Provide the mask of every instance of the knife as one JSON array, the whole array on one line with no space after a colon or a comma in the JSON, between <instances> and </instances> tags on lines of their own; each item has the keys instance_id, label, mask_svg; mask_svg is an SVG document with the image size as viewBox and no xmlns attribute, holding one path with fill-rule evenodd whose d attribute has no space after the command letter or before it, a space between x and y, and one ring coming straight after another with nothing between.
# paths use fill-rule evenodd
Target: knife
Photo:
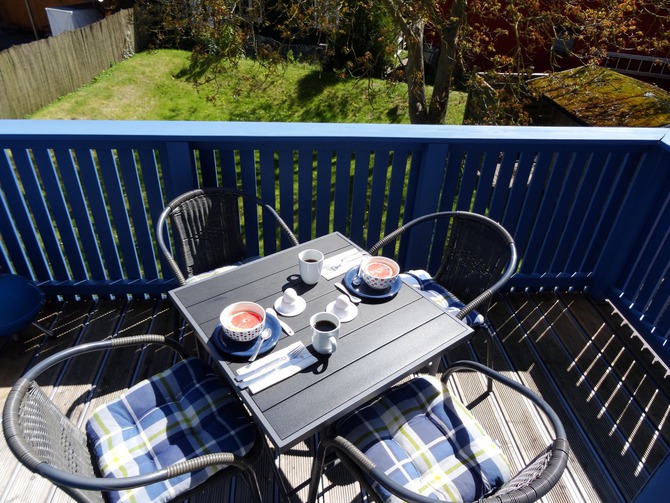
<instances>
[{"instance_id":1,"label":"knife","mask_svg":"<svg viewBox=\"0 0 670 503\"><path fill-rule=\"evenodd\" d=\"M249 384L266 377L270 374L293 364L309 356L309 353L301 352L294 356L285 356L268 363L260 368L246 374L236 376L237 385L242 388L247 387Z\"/></svg>"}]
</instances>

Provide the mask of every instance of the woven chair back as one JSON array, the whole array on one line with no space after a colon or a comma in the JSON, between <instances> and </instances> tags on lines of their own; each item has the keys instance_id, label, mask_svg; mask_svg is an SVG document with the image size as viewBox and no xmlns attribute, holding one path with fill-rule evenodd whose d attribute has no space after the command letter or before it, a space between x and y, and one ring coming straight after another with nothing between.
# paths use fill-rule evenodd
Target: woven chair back
<instances>
[{"instance_id":1,"label":"woven chair back","mask_svg":"<svg viewBox=\"0 0 670 503\"><path fill-rule=\"evenodd\" d=\"M84 432L77 428L54 404L37 384L33 382L23 397L19 411L19 423L24 441L31 446L30 452L25 455L33 457L36 463L43 461L52 466L65 472L93 477L97 476L87 442L87 438ZM80 490L65 486L60 486L66 493L78 501L105 502L101 492Z\"/></svg>"},{"instance_id":2,"label":"woven chair back","mask_svg":"<svg viewBox=\"0 0 670 503\"><path fill-rule=\"evenodd\" d=\"M494 284L500 277L510 258L510 251L509 244L502 233L494 226L484 221L471 218L466 214L456 214L452 219L448 232L441 264L433 278L464 302L468 303ZM477 309L481 314L485 314L488 306Z\"/></svg>"},{"instance_id":3,"label":"woven chair back","mask_svg":"<svg viewBox=\"0 0 670 503\"><path fill-rule=\"evenodd\" d=\"M207 192L188 199L172 210L170 219L176 237L175 243L183 262L185 276L189 277L240 261L247 258L247 250L242 236L238 195L222 192Z\"/></svg>"}]
</instances>

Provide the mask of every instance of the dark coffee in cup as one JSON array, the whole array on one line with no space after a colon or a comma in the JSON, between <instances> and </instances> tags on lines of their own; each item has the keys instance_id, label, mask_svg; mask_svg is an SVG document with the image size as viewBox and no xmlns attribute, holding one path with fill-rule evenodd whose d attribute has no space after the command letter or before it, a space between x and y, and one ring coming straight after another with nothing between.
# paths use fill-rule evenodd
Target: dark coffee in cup
<instances>
[{"instance_id":1,"label":"dark coffee in cup","mask_svg":"<svg viewBox=\"0 0 670 503\"><path fill-rule=\"evenodd\" d=\"M314 259L305 259L304 261L308 263L315 263L319 261L315 259Z\"/></svg>"},{"instance_id":2,"label":"dark coffee in cup","mask_svg":"<svg viewBox=\"0 0 670 503\"><path fill-rule=\"evenodd\" d=\"M328 321L321 320L321 321L316 322L314 326L315 329L321 332L328 332L332 331L336 329L336 325L332 322Z\"/></svg>"}]
</instances>

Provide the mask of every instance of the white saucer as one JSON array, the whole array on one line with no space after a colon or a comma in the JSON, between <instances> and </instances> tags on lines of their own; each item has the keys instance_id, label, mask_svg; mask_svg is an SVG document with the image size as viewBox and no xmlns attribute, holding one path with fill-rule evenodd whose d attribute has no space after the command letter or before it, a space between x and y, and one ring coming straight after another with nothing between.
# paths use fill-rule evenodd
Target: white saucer
<instances>
[{"instance_id":1,"label":"white saucer","mask_svg":"<svg viewBox=\"0 0 670 503\"><path fill-rule=\"evenodd\" d=\"M285 304L283 301L283 295L274 301L274 309L280 314L288 317L295 316L301 313L305 310L306 306L306 301L301 297L297 297L293 305L289 304Z\"/></svg>"},{"instance_id":2,"label":"white saucer","mask_svg":"<svg viewBox=\"0 0 670 503\"><path fill-rule=\"evenodd\" d=\"M347 322L353 320L357 316L358 312L357 306L350 302L345 310L337 309L335 305L337 301L333 301L326 306L326 311L333 314L339 318L341 322Z\"/></svg>"}]
</instances>

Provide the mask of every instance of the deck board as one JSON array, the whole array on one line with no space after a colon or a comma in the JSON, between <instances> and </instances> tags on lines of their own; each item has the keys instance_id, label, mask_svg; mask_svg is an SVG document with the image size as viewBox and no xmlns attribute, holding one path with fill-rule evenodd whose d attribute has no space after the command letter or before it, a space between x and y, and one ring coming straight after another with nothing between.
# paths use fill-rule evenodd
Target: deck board
<instances>
[{"instance_id":1,"label":"deck board","mask_svg":"<svg viewBox=\"0 0 670 503\"><path fill-rule=\"evenodd\" d=\"M669 455L670 373L612 306L605 301L594 301L582 294L516 293L496 297L488 315L498 335L495 345L493 368L541 394L563 420L572 447L568 468L556 487L542 500L547 503L630 501L656 466ZM48 302L40 314L40 322L53 330L56 336L48 339L34 327L28 327L17 340L1 340L0 399L3 403L12 384L29 366L51 354L72 345L112 337L147 333L172 334L176 314L167 300L141 300L117 300ZM81 425L96 406L138 380L168 367L173 361L172 352L149 347L142 349L123 349L79 359L67 366L53 368L40 382L74 421ZM467 402L473 402L472 411L499 442L512 462L517 468L540 451L549 435L548 424L526 402L497 384L493 398L478 400L486 386L483 378L461 372L451 388ZM255 465L265 501L279 501L279 485L271 465L276 462L285 486L292 492L290 501L306 501L313 454L319 435L297 445L275 460L266 450ZM0 442L0 501L40 502L70 502L64 493L17 464L2 438ZM363 502L360 487L341 465L322 476L322 502ZM195 502L248 501L246 484L234 479L216 489L191 499ZM484 338L478 335L471 344L463 344L450 353L451 361L464 358L484 360ZM194 336L187 326L177 335L190 350L195 350Z\"/></svg>"}]
</instances>

